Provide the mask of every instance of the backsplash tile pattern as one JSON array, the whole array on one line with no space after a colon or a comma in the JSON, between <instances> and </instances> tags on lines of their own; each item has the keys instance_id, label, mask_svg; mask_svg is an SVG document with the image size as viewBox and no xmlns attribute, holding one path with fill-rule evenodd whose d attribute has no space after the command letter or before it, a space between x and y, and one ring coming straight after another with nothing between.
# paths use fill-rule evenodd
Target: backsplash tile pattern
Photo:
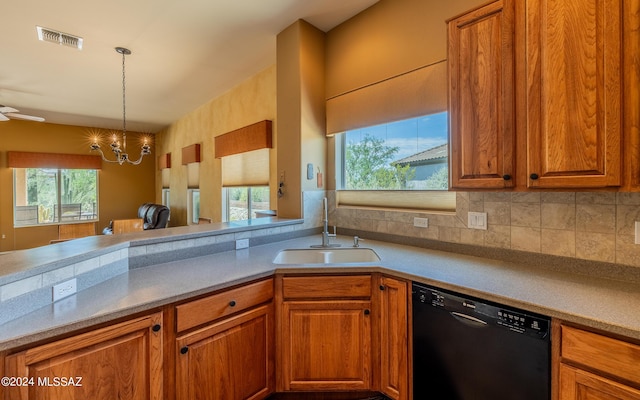
<instances>
[{"instance_id":1,"label":"backsplash tile pattern","mask_svg":"<svg viewBox=\"0 0 640 400\"><path fill-rule=\"evenodd\" d=\"M640 193L558 192L507 193L503 192L458 192L456 196L457 205L455 213L437 213L375 210L347 207L335 207L335 192L330 191L328 196L333 206L330 215L330 224L343 228L480 246L515 250L640 267L640 245L634 245L635 221L640 221ZM467 229L467 212L486 212L488 230ZM429 228L413 227L413 217L429 218Z\"/></svg>"}]
</instances>

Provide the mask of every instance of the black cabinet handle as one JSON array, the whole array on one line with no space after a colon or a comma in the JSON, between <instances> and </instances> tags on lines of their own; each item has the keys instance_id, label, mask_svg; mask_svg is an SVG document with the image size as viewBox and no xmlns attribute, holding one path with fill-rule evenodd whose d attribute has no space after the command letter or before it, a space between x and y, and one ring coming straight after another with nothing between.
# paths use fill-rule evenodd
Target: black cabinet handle
<instances>
[{"instance_id":1,"label":"black cabinet handle","mask_svg":"<svg viewBox=\"0 0 640 400\"><path fill-rule=\"evenodd\" d=\"M232 307L236 306L236 302L237 301L233 300L229 302L229 306Z\"/></svg>"},{"instance_id":2,"label":"black cabinet handle","mask_svg":"<svg viewBox=\"0 0 640 400\"><path fill-rule=\"evenodd\" d=\"M538 174L534 173L533 172L530 176L530 179L533 180L537 180L539 178Z\"/></svg>"},{"instance_id":3,"label":"black cabinet handle","mask_svg":"<svg viewBox=\"0 0 640 400\"><path fill-rule=\"evenodd\" d=\"M154 324L152 328L153 332L157 332L160 331L161 327L161 325L159 324Z\"/></svg>"},{"instance_id":4,"label":"black cabinet handle","mask_svg":"<svg viewBox=\"0 0 640 400\"><path fill-rule=\"evenodd\" d=\"M379 288L380 290L384 291L385 290L385 286L384 285L380 285Z\"/></svg>"},{"instance_id":5,"label":"black cabinet handle","mask_svg":"<svg viewBox=\"0 0 640 400\"><path fill-rule=\"evenodd\" d=\"M506 181L511 180L511 175L507 174L506 174L504 176L503 174L503 179Z\"/></svg>"},{"instance_id":6,"label":"black cabinet handle","mask_svg":"<svg viewBox=\"0 0 640 400\"><path fill-rule=\"evenodd\" d=\"M180 351L181 354L186 354L189 350L188 346L185 346L181 348Z\"/></svg>"},{"instance_id":7,"label":"black cabinet handle","mask_svg":"<svg viewBox=\"0 0 640 400\"><path fill-rule=\"evenodd\" d=\"M369 309L365 309L364 312L365 315L369 315L370 314L370 310Z\"/></svg>"}]
</instances>

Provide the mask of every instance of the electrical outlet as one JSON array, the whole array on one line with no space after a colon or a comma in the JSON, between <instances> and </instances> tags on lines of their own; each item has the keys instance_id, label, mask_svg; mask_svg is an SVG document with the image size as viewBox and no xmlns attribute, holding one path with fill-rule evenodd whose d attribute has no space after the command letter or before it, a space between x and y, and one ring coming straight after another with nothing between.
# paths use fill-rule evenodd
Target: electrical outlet
<instances>
[{"instance_id":1,"label":"electrical outlet","mask_svg":"<svg viewBox=\"0 0 640 400\"><path fill-rule=\"evenodd\" d=\"M428 228L428 218L426 218L414 217L414 219L413 223L414 227Z\"/></svg>"},{"instance_id":2,"label":"electrical outlet","mask_svg":"<svg viewBox=\"0 0 640 400\"><path fill-rule=\"evenodd\" d=\"M240 239L236 240L236 250L247 248L249 247L249 239Z\"/></svg>"},{"instance_id":3,"label":"electrical outlet","mask_svg":"<svg viewBox=\"0 0 640 400\"><path fill-rule=\"evenodd\" d=\"M468 212L468 228L473 229L487 230L487 213L481 212Z\"/></svg>"},{"instance_id":4,"label":"electrical outlet","mask_svg":"<svg viewBox=\"0 0 640 400\"><path fill-rule=\"evenodd\" d=\"M77 290L77 278L72 279L64 282L57 285L53 286L53 303L59 300L69 296L75 294Z\"/></svg>"}]
</instances>

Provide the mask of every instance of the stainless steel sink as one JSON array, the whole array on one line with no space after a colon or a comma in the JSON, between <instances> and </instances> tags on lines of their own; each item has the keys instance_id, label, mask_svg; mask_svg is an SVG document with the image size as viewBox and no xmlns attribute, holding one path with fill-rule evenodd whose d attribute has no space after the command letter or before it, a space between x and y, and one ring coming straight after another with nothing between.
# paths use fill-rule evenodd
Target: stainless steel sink
<instances>
[{"instance_id":1,"label":"stainless steel sink","mask_svg":"<svg viewBox=\"0 0 640 400\"><path fill-rule=\"evenodd\" d=\"M379 262L380 258L376 252L369 248L312 248L308 249L286 249L279 252L273 261L276 264L351 264Z\"/></svg>"}]
</instances>

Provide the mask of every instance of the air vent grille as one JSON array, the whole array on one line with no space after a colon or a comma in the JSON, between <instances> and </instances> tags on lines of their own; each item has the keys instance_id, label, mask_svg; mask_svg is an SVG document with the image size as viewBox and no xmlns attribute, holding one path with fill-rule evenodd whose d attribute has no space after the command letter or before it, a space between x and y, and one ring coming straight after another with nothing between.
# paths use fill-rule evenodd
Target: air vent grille
<instances>
[{"instance_id":1,"label":"air vent grille","mask_svg":"<svg viewBox=\"0 0 640 400\"><path fill-rule=\"evenodd\" d=\"M76 48L81 50L83 43L83 39L80 37L64 33L47 28L37 26L38 40L45 41L55 43L66 46Z\"/></svg>"}]
</instances>

